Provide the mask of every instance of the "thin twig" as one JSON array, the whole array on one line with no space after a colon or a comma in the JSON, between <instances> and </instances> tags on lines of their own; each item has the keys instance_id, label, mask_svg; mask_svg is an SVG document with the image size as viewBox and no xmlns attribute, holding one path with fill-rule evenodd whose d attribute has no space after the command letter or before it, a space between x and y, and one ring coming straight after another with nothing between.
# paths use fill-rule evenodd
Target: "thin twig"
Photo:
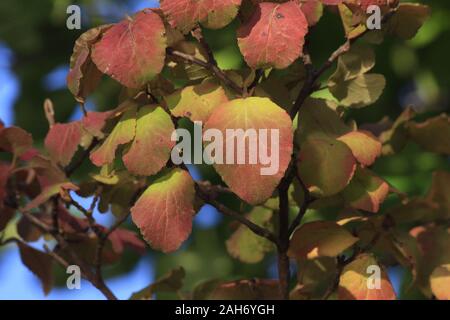
<instances>
[{"instance_id":1,"label":"thin twig","mask_svg":"<svg viewBox=\"0 0 450 320\"><path fill-rule=\"evenodd\" d=\"M244 90L226 75L222 70L212 63L206 62L195 57L191 55L181 52L169 47L166 51L168 55L180 58L184 60L189 63L198 65L210 71L220 80L227 86L234 90L234 91L240 95L243 95Z\"/></svg>"},{"instance_id":2,"label":"thin twig","mask_svg":"<svg viewBox=\"0 0 450 320\"><path fill-rule=\"evenodd\" d=\"M267 239L278 247L281 246L276 236L270 231L253 223L242 215L236 212L215 200L214 196L212 196L206 191L198 184L196 184L197 194L207 203L211 205L217 209L221 213L230 217L244 225L248 227L251 231L260 236Z\"/></svg>"}]
</instances>

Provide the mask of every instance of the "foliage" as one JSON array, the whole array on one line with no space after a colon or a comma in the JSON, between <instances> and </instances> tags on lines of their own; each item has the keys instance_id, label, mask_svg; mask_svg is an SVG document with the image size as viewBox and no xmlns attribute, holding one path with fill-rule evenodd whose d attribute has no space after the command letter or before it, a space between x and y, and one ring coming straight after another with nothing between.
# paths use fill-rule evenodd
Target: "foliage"
<instances>
[{"instance_id":1,"label":"foliage","mask_svg":"<svg viewBox=\"0 0 450 320\"><path fill-rule=\"evenodd\" d=\"M54 262L63 265L78 264L84 276L109 299L116 298L103 280L103 267L119 260L127 247L142 254L145 245L138 235L122 227L130 216L150 248L168 253L178 250L191 233L193 217L203 204L211 205L240 224L225 243L230 255L243 262L257 264L276 250L279 279L208 280L189 292L183 290L183 278L190 276L177 268L130 298L148 299L161 292L176 292L182 298L237 299L289 298L296 299L395 299L395 293L385 270L388 266L401 265L411 272L410 290L417 290L427 298L448 299L450 290L449 275L449 173L436 171L428 195L410 198L373 171L376 161L400 152L410 142L444 157L450 154L450 119L445 113L425 120L408 107L394 123L359 124L351 118L352 111L374 104L382 94L387 82L383 75L371 72L375 66L374 45L389 37L412 39L431 13L427 6L396 1L312 0L271 1L243 0L211 1L163 0L160 9L146 9L113 25L101 25L85 32L76 42L70 62L68 88L83 110L83 119L68 123L56 123L52 101L46 101L44 108L50 127L42 150L34 148L31 135L19 127L0 128L0 148L4 156L0 168L0 232L19 214L18 238L2 239L2 243L17 242L24 264L40 278L46 293L51 289L51 269ZM185 165L171 163L170 155L175 143L170 139L174 129L198 120L205 121L205 129L250 128L280 129L280 163L276 175L260 175L261 164L213 164L215 176L208 180L194 181ZM318 67L310 54L311 38L325 8L341 19L346 37L345 42ZM238 23L236 41L247 66L227 71L220 68L204 34L209 29L224 29L231 23ZM102 112L89 112L83 107L86 100L104 80L105 74L121 85L116 108ZM382 30L367 30L365 10L371 4L382 5ZM111 209L117 222L109 229L98 224L91 213L97 206L103 213ZM367 266L379 265L381 269L381 289L367 289ZM39 252L26 244L42 238L57 245ZM76 182L72 175L88 160L93 164L91 171ZM84 197L93 196L92 206L84 208L72 198L74 192ZM290 259L297 264L297 280L290 279ZM327 212L321 218L310 217L314 211ZM232 197L238 210L228 204L224 197ZM72 206L82 214L77 216L68 211ZM327 77L327 71L335 67L335 72ZM320 90L327 98L316 96Z\"/></svg>"}]
</instances>

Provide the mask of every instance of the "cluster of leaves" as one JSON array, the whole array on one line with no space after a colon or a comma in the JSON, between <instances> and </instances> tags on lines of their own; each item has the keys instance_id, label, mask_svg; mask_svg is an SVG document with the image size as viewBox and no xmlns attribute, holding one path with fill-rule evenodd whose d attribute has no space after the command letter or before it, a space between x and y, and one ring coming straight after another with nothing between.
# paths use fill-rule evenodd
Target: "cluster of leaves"
<instances>
[{"instance_id":1,"label":"cluster of leaves","mask_svg":"<svg viewBox=\"0 0 450 320\"><path fill-rule=\"evenodd\" d=\"M413 37L429 15L428 6L388 0L302 0L280 1L239 0L161 0L161 9L146 9L116 24L99 26L84 33L75 44L68 81L69 89L81 106L106 74L122 85L117 107L107 112L85 112L81 120L63 124L53 122L53 106L47 100L45 108L50 127L43 152L33 148L31 136L19 127L1 128L0 149L7 155L0 167L0 231L19 212L18 232L20 239L4 240L17 242L24 263L42 279L46 293L50 290L52 260L64 265L80 264L84 276L109 298L115 298L102 279L102 266L118 260L126 247L143 252L144 244L135 234L120 226L130 215L146 241L153 249L168 253L177 250L192 232L192 219L202 204L207 203L241 223L226 242L229 254L245 263L257 263L276 249L279 261L279 280L206 281L189 294L181 292L184 270L178 269L133 295L133 299L147 299L159 292L176 291L184 298L204 299L209 298L255 299L274 298L317 299L335 297L342 299L392 299L396 297L384 267L399 264L412 271L411 285L421 290L425 296L449 299L450 291L449 177L448 172L435 172L431 189L425 197L410 199L369 169L377 158L399 152L411 140L430 152L450 155L450 120L446 114L420 122L409 108L393 123L387 120L359 126L347 116L349 110L371 105L378 100L386 84L385 76L371 72L375 64L375 55L371 46L390 34L407 40ZM280 157L278 173L270 176L260 175L261 164L213 164L214 168L224 184L214 185L209 181L194 181L185 166L176 166L169 159L175 144L170 138L175 129L186 125L187 121L203 121L206 129L278 129L280 133ZM321 18L325 7L341 17L347 39L320 68L315 68L308 50L308 35ZM247 66L239 70L221 70L202 34L202 28L219 29L238 19L237 41ZM372 4L380 5L383 13L383 29L372 31L366 28L366 8ZM91 214L96 207L102 212L112 211L118 221L110 229L97 224ZM371 290L366 286L369 265L379 265L382 270L381 289ZM70 177L87 158L98 168L76 185ZM236 212L221 202L223 193L234 195L249 212ZM41 252L26 245L48 234L56 245ZM325 219L305 222L310 209L328 209L334 213ZM90 208L83 208L71 196L73 192L94 199ZM297 261L297 282L293 290L289 276L289 259ZM381 211L382 203L390 196L399 198L397 206ZM336 71L326 80L322 75L337 62ZM314 95L319 89L327 92L327 100ZM83 216L75 216L66 209L74 206Z\"/></svg>"}]
</instances>

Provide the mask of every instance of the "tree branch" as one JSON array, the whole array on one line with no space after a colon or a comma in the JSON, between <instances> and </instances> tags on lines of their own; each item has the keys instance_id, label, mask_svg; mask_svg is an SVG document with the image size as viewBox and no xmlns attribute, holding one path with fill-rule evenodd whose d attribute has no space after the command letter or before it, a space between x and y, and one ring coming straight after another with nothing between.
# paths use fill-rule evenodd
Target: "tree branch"
<instances>
[{"instance_id":1,"label":"tree branch","mask_svg":"<svg viewBox=\"0 0 450 320\"><path fill-rule=\"evenodd\" d=\"M100 281L90 269L78 255L72 250L71 250L69 245L62 235L56 230L41 221L29 212L24 212L21 213L34 225L38 228L45 233L51 234L55 239L62 250L66 250L70 256L73 260L73 262L79 266L86 279L94 285L98 290L102 292L107 299L112 300L117 300L117 298L112 292L106 285L104 281ZM60 263L60 259L55 260Z\"/></svg>"},{"instance_id":2,"label":"tree branch","mask_svg":"<svg viewBox=\"0 0 450 320\"><path fill-rule=\"evenodd\" d=\"M240 95L244 95L244 90L232 80L216 65L210 62L206 62L195 57L191 55L181 52L169 47L166 51L168 55L182 59L189 63L198 65L210 71L226 85L232 89Z\"/></svg>"},{"instance_id":3,"label":"tree branch","mask_svg":"<svg viewBox=\"0 0 450 320\"><path fill-rule=\"evenodd\" d=\"M307 77L298 97L295 102L294 106L291 110L290 115L292 119L299 111L305 101L311 93L315 91L317 85L316 83L319 79L328 69L332 67L339 57L344 54L350 50L352 44L373 30L367 29L366 30L354 38L348 39L337 49L332 53L328 59L318 70L314 70L308 52L304 53L305 66L307 73ZM398 8L394 8L384 15L382 19L382 24L385 24L396 12ZM318 87L320 88L320 84Z\"/></svg>"},{"instance_id":4,"label":"tree branch","mask_svg":"<svg viewBox=\"0 0 450 320\"><path fill-rule=\"evenodd\" d=\"M215 200L215 194L211 194L205 187L200 184L196 184L197 193L200 197L203 200L214 207L223 214L228 216L246 226L253 232L257 235L267 239L278 247L281 246L276 236L270 231L252 222L239 213L236 212Z\"/></svg>"}]
</instances>

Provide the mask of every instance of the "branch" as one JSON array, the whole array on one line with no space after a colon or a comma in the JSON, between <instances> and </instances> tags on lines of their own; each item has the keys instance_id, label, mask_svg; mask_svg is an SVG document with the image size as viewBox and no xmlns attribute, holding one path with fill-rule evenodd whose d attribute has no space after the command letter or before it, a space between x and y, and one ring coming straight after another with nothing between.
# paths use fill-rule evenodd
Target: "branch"
<instances>
[{"instance_id":1,"label":"branch","mask_svg":"<svg viewBox=\"0 0 450 320\"><path fill-rule=\"evenodd\" d=\"M354 38L348 39L337 49L332 53L328 59L318 70L314 70L308 53L304 53L305 66L307 73L307 77L298 97L295 102L294 106L291 110L290 115L293 119L302 106L304 102L311 93L315 91L316 87L316 83L319 79L328 69L332 67L339 57L344 54L350 50L352 44L373 30L367 29L366 30ZM382 19L382 24L385 24L396 12L398 8L394 8L384 15Z\"/></svg>"},{"instance_id":2,"label":"branch","mask_svg":"<svg viewBox=\"0 0 450 320\"><path fill-rule=\"evenodd\" d=\"M166 51L168 55L173 57L177 57L182 59L189 63L198 65L210 71L226 85L231 88L240 95L244 95L244 90L237 84L232 80L216 65L210 62L206 62L195 57L191 55L181 52L169 47Z\"/></svg>"},{"instance_id":3,"label":"branch","mask_svg":"<svg viewBox=\"0 0 450 320\"><path fill-rule=\"evenodd\" d=\"M83 163L86 158L88 158L92 150L96 147L99 142L95 137L94 139L89 146L77 160L66 167L65 172L67 177L70 177Z\"/></svg>"},{"instance_id":4,"label":"branch","mask_svg":"<svg viewBox=\"0 0 450 320\"><path fill-rule=\"evenodd\" d=\"M100 231L97 235L99 239L98 241L94 265L96 271L96 275L101 281L102 277L102 261L104 248L109 237L112 233L116 230L127 220L131 213L129 209L126 215L124 215L115 222L113 226L112 226L104 233ZM138 189L134 195L129 203L130 207L134 204L145 189L144 187Z\"/></svg>"},{"instance_id":5,"label":"branch","mask_svg":"<svg viewBox=\"0 0 450 320\"><path fill-rule=\"evenodd\" d=\"M200 184L196 184L197 193L200 197L203 200L214 207L223 214L228 216L246 226L253 232L257 235L267 239L278 247L280 246L280 243L276 236L270 231L252 222L239 213L232 210L219 202L220 201L215 200L215 195L210 193L207 189Z\"/></svg>"},{"instance_id":6,"label":"branch","mask_svg":"<svg viewBox=\"0 0 450 320\"><path fill-rule=\"evenodd\" d=\"M280 245L278 248L278 263L279 285L280 295L283 299L288 300L289 298L290 266L289 259L287 255L287 251L289 247L289 235L288 231L289 223L289 205L288 192L289 184L286 185L282 183L278 188L279 198L279 229L278 238Z\"/></svg>"},{"instance_id":7,"label":"branch","mask_svg":"<svg viewBox=\"0 0 450 320\"><path fill-rule=\"evenodd\" d=\"M304 200L295 219L294 220L291 224L289 228L289 236L293 236L292 235L296 229L300 224L310 204L315 200L311 195L308 189L300 177L297 176L298 179L303 191L304 196Z\"/></svg>"},{"instance_id":8,"label":"branch","mask_svg":"<svg viewBox=\"0 0 450 320\"><path fill-rule=\"evenodd\" d=\"M94 285L98 290L102 292L107 299L112 300L117 300L117 298L112 292L106 285L103 281L100 281L90 269L78 255L74 251L70 249L69 245L62 235L56 230L41 221L29 212L24 212L21 213L34 225L38 228L45 233L51 234L55 239L62 250L66 250L75 263L79 266L86 279ZM59 259L55 260L59 263L63 262ZM53 255L54 259L56 257Z\"/></svg>"}]
</instances>

